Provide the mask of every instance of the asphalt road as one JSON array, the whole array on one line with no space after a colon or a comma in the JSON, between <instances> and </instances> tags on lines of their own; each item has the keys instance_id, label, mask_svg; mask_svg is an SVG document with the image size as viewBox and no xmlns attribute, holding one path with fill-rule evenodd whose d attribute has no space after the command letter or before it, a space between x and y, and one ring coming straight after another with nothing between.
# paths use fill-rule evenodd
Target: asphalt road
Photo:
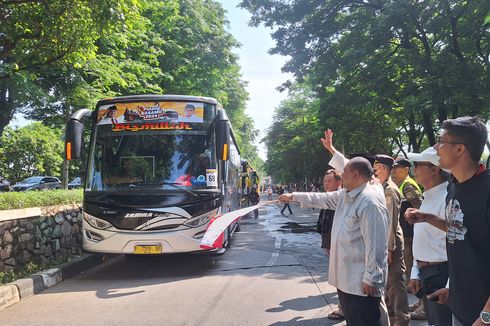
<instances>
[{"instance_id":1,"label":"asphalt road","mask_svg":"<svg viewBox=\"0 0 490 326\"><path fill-rule=\"evenodd\" d=\"M152 257L145 256L132 258L118 257L0 312L0 325L214 325L346 325L328 320L325 316L336 308L337 300L335 289L327 283L328 260L320 245L320 235L315 232L318 210L302 209L293 204L293 216L282 216L277 205L261 207L259 219L242 218L241 231L235 234L231 248L221 255L207 254L195 254Z\"/></svg>"}]
</instances>

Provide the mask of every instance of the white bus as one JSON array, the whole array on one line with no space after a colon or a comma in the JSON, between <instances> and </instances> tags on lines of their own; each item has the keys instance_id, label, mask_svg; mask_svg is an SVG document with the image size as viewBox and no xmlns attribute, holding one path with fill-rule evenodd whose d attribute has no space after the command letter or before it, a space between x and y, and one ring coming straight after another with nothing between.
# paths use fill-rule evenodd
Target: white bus
<instances>
[{"instance_id":1,"label":"white bus","mask_svg":"<svg viewBox=\"0 0 490 326\"><path fill-rule=\"evenodd\" d=\"M82 109L73 114L67 126L66 137L66 155L68 160L79 158L82 146L82 135L84 124L91 122L91 134L87 154L83 209L83 247L87 252L132 254L162 254L201 251L200 242L212 218L222 213L238 209L240 196L240 153L225 111L214 98L176 95L139 95L106 99L98 101L95 110ZM224 240L225 247L229 245L230 238L238 227L236 222L225 231Z\"/></svg>"}]
</instances>

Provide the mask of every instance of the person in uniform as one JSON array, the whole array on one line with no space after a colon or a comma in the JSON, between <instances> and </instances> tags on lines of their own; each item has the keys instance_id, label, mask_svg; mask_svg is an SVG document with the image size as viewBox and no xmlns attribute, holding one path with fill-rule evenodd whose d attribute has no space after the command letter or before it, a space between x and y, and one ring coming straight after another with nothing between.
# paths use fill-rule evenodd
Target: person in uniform
<instances>
[{"instance_id":1,"label":"person in uniform","mask_svg":"<svg viewBox=\"0 0 490 326\"><path fill-rule=\"evenodd\" d=\"M403 253L406 270L405 274L407 284L411 278L411 269L413 265L413 255L412 250L414 227L407 222L404 217L405 212L409 207L420 208L422 200L422 190L415 180L409 175L410 169L412 166L409 160L402 157L400 157L395 160L392 172L392 179L399 188L401 196L401 204L399 221L403 232L404 242L404 251ZM425 304L426 300L424 299L418 301L409 307L411 319L418 320L426 320L426 315Z\"/></svg>"},{"instance_id":2,"label":"person in uniform","mask_svg":"<svg viewBox=\"0 0 490 326\"><path fill-rule=\"evenodd\" d=\"M391 178L391 174L394 164L394 159L387 155L380 154L375 156L375 160L374 167L375 175L383 185L389 219L388 240L388 273L386 293L385 296L391 325L400 326L408 326L410 321L410 316L408 313L408 299L404 277L406 269L403 254L403 249L404 245L403 238L403 233L399 221L399 215L401 203L401 197L399 189Z\"/></svg>"}]
</instances>

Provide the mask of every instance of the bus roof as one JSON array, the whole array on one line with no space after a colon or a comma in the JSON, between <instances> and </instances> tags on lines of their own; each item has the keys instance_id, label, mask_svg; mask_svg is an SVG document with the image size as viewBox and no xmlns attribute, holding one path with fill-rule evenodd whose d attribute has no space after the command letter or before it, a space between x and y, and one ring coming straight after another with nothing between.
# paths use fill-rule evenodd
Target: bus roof
<instances>
[{"instance_id":1,"label":"bus roof","mask_svg":"<svg viewBox=\"0 0 490 326\"><path fill-rule=\"evenodd\" d=\"M150 94L148 95L139 95L123 96L103 99L97 102L97 107L103 105L114 103L122 102L143 101L179 101L198 102L202 102L216 105L220 108L222 108L219 102L214 98L198 96L178 95L169 94L165 95L158 95Z\"/></svg>"}]
</instances>

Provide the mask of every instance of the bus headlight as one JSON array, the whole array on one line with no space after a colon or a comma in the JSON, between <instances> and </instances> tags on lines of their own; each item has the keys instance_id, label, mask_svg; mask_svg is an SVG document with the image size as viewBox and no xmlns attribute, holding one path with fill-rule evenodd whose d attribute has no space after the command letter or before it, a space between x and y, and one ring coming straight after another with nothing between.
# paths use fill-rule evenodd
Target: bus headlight
<instances>
[{"instance_id":1,"label":"bus headlight","mask_svg":"<svg viewBox=\"0 0 490 326\"><path fill-rule=\"evenodd\" d=\"M111 227L113 225L108 222L90 215L86 213L83 213L83 217L86 222L88 223L93 227L99 229L106 229Z\"/></svg>"},{"instance_id":2,"label":"bus headlight","mask_svg":"<svg viewBox=\"0 0 490 326\"><path fill-rule=\"evenodd\" d=\"M185 223L184 224L184 225L192 227L195 227L200 226L207 223L211 220L211 218L215 217L216 215L217 210L214 210L210 212L191 219Z\"/></svg>"}]
</instances>

